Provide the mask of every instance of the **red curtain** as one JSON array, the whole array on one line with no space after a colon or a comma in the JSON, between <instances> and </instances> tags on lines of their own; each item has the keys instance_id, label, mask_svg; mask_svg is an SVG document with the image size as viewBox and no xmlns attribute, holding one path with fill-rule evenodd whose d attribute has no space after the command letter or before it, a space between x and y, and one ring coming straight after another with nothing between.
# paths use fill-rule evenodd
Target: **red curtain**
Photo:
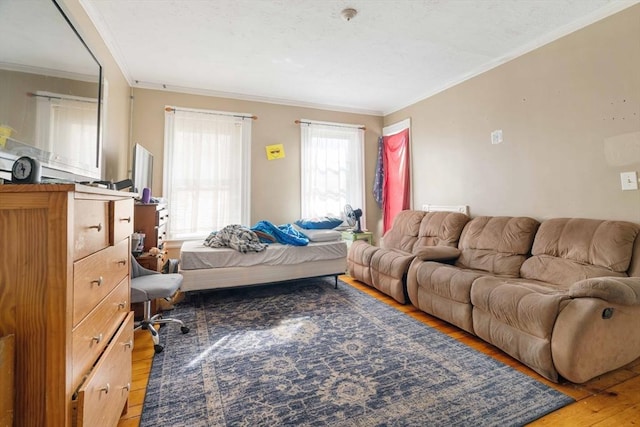
<instances>
[{"instance_id":1,"label":"red curtain","mask_svg":"<svg viewBox=\"0 0 640 427\"><path fill-rule=\"evenodd\" d=\"M410 205L409 134L409 129L406 129L396 134L383 137L383 158L384 170L383 193L383 230L384 234L391 227L394 219L398 212L408 209Z\"/></svg>"}]
</instances>

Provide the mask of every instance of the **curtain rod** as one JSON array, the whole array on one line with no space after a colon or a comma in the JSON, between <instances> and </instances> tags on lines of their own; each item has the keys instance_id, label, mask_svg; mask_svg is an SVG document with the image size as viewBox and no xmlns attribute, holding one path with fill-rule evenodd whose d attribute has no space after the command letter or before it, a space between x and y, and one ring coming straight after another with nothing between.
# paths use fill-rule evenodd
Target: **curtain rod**
<instances>
[{"instance_id":1,"label":"curtain rod","mask_svg":"<svg viewBox=\"0 0 640 427\"><path fill-rule=\"evenodd\" d=\"M304 124L311 125L315 124L334 127L349 128L356 128L360 130L366 131L366 127L365 126L355 125L337 124L324 122L317 122L307 121L298 119L294 121L297 124Z\"/></svg>"},{"instance_id":2,"label":"curtain rod","mask_svg":"<svg viewBox=\"0 0 640 427\"><path fill-rule=\"evenodd\" d=\"M258 120L258 117L254 115L247 115L227 113L204 111L186 109L182 109L169 107L165 107L165 111L168 112L182 111L187 112L192 112L204 114L215 115L227 116L232 117L241 118L245 119L246 118L254 120Z\"/></svg>"},{"instance_id":3,"label":"curtain rod","mask_svg":"<svg viewBox=\"0 0 640 427\"><path fill-rule=\"evenodd\" d=\"M81 99L80 99L76 97L68 96L70 97L60 96L46 95L33 93L31 92L27 92L27 96L34 97L40 97L50 99L65 100L88 103L97 104L97 100Z\"/></svg>"}]
</instances>

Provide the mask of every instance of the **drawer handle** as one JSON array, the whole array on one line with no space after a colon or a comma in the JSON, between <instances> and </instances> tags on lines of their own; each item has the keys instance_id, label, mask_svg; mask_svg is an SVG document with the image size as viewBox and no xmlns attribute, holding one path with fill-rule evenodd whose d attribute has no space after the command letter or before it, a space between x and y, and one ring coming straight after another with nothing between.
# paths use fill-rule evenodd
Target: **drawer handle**
<instances>
[{"instance_id":1,"label":"drawer handle","mask_svg":"<svg viewBox=\"0 0 640 427\"><path fill-rule=\"evenodd\" d=\"M102 276L101 276L96 280L91 281L91 284L98 284L96 285L101 286L103 284L103 280L104 280Z\"/></svg>"},{"instance_id":2,"label":"drawer handle","mask_svg":"<svg viewBox=\"0 0 640 427\"><path fill-rule=\"evenodd\" d=\"M125 260L121 260L117 262L119 264L117 265L122 265L122 266L126 265L127 261Z\"/></svg>"},{"instance_id":3,"label":"drawer handle","mask_svg":"<svg viewBox=\"0 0 640 427\"><path fill-rule=\"evenodd\" d=\"M96 229L99 233L102 229L102 224L100 223L97 225L87 227L90 229Z\"/></svg>"},{"instance_id":4,"label":"drawer handle","mask_svg":"<svg viewBox=\"0 0 640 427\"><path fill-rule=\"evenodd\" d=\"M99 389L100 392L105 392L103 393L108 394L110 390L110 385L108 382L105 386Z\"/></svg>"},{"instance_id":5,"label":"drawer handle","mask_svg":"<svg viewBox=\"0 0 640 427\"><path fill-rule=\"evenodd\" d=\"M131 223L131 219L132 219L130 215L129 217L125 218L121 218L120 221L124 222Z\"/></svg>"},{"instance_id":6,"label":"drawer handle","mask_svg":"<svg viewBox=\"0 0 640 427\"><path fill-rule=\"evenodd\" d=\"M92 337L92 341L96 341L94 342L99 343L101 342L103 338L103 334L101 332L99 335Z\"/></svg>"},{"instance_id":7,"label":"drawer handle","mask_svg":"<svg viewBox=\"0 0 640 427\"><path fill-rule=\"evenodd\" d=\"M125 348L133 348L133 340L130 340L124 343Z\"/></svg>"},{"instance_id":8,"label":"drawer handle","mask_svg":"<svg viewBox=\"0 0 640 427\"><path fill-rule=\"evenodd\" d=\"M130 383L127 383L124 387L123 385L123 390L131 391L130 390Z\"/></svg>"},{"instance_id":9,"label":"drawer handle","mask_svg":"<svg viewBox=\"0 0 640 427\"><path fill-rule=\"evenodd\" d=\"M118 309L124 309L126 307L126 303L128 302L124 301L118 304Z\"/></svg>"}]
</instances>

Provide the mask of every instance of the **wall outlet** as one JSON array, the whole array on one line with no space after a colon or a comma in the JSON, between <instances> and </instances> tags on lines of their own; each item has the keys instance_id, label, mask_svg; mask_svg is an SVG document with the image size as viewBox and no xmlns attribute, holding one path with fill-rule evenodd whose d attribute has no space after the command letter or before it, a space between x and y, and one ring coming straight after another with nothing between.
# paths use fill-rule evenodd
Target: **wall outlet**
<instances>
[{"instance_id":1,"label":"wall outlet","mask_svg":"<svg viewBox=\"0 0 640 427\"><path fill-rule=\"evenodd\" d=\"M492 132L491 133L491 143L494 144L499 144L503 142L503 134L501 129L499 130L495 130Z\"/></svg>"},{"instance_id":2,"label":"wall outlet","mask_svg":"<svg viewBox=\"0 0 640 427\"><path fill-rule=\"evenodd\" d=\"M621 182L621 186L622 190L638 190L638 182L637 173L634 171L630 172L623 172L620 174Z\"/></svg>"}]
</instances>

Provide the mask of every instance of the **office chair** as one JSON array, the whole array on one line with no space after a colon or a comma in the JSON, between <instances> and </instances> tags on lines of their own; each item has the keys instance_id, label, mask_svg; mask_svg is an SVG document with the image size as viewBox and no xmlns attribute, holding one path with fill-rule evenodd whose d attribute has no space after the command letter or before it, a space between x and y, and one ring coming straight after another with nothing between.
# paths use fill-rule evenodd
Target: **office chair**
<instances>
[{"instance_id":1,"label":"office chair","mask_svg":"<svg viewBox=\"0 0 640 427\"><path fill-rule=\"evenodd\" d=\"M154 324L176 323L180 325L180 331L184 334L189 333L189 328L180 320L172 318L163 318L161 313L151 316L151 301L160 298L169 299L175 294L182 284L183 278L181 274L176 273L168 274L164 274L144 268L137 261L135 257L131 256L131 303L143 303L143 320L135 322L134 330L145 329L149 331L153 340L155 353L159 353L163 351L164 347L160 345L158 333L154 327Z\"/></svg>"}]
</instances>

